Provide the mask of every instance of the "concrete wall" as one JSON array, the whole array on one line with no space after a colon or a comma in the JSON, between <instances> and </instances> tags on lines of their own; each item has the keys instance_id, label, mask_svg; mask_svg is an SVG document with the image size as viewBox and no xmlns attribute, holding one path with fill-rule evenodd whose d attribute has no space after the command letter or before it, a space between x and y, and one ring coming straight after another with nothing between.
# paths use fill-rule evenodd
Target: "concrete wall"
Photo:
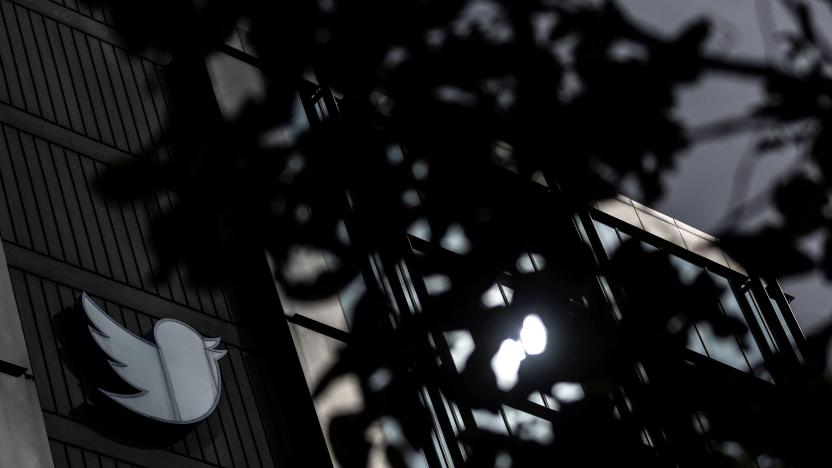
<instances>
[{"instance_id":1,"label":"concrete wall","mask_svg":"<svg viewBox=\"0 0 832 468\"><path fill-rule=\"evenodd\" d=\"M53 463L43 417L38 399L35 381L29 372L30 363L17 306L13 292L4 251L0 242L0 360L3 364L0 376L0 467L39 468L53 468Z\"/></svg>"}]
</instances>

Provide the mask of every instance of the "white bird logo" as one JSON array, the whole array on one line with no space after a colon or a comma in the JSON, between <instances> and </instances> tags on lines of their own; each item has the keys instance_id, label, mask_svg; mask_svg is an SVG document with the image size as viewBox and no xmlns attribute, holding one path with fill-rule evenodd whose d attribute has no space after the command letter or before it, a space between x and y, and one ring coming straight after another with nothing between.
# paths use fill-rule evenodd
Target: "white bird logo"
<instances>
[{"instance_id":1,"label":"white bird logo","mask_svg":"<svg viewBox=\"0 0 832 468\"><path fill-rule=\"evenodd\" d=\"M153 331L154 343L140 337L127 330L96 305L85 292L78 299L81 309L89 322L88 329L95 343L108 357L110 366L125 382L140 391L135 394L117 394L100 389L103 394L124 407L146 417L172 424L193 424L206 418L214 411L220 399L221 385L218 361L227 351L214 349L220 344L220 338L206 338L185 323L172 319L163 319L156 322Z\"/></svg>"}]
</instances>

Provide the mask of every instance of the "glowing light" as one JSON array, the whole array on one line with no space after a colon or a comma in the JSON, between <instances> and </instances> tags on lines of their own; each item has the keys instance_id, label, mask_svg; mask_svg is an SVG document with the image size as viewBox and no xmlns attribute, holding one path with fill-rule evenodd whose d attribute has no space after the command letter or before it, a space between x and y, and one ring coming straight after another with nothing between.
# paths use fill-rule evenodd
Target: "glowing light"
<instances>
[{"instance_id":1,"label":"glowing light","mask_svg":"<svg viewBox=\"0 0 832 468\"><path fill-rule=\"evenodd\" d=\"M520 340L524 349L526 354L533 355L541 354L545 350L547 343L547 332L545 327L539 316L532 314L527 316L524 320L520 334Z\"/></svg>"},{"instance_id":2,"label":"glowing light","mask_svg":"<svg viewBox=\"0 0 832 468\"><path fill-rule=\"evenodd\" d=\"M497 386L504 390L510 389L517 383L520 364L528 355L534 355L542 353L545 349L547 344L547 333L542 321L538 315L530 314L524 320L520 334L520 340L507 339L502 342L499 349L490 362L497 379Z\"/></svg>"},{"instance_id":3,"label":"glowing light","mask_svg":"<svg viewBox=\"0 0 832 468\"><path fill-rule=\"evenodd\" d=\"M552 395L561 402L566 403L572 403L583 399L585 395L583 388L580 384L571 382L559 382L552 387Z\"/></svg>"},{"instance_id":4,"label":"glowing light","mask_svg":"<svg viewBox=\"0 0 832 468\"><path fill-rule=\"evenodd\" d=\"M458 331L446 332L445 336L451 348L450 351L452 358L457 368L460 372L465 369L468 359L476 347L473 338L469 332L465 330Z\"/></svg>"},{"instance_id":5,"label":"glowing light","mask_svg":"<svg viewBox=\"0 0 832 468\"><path fill-rule=\"evenodd\" d=\"M536 253L522 254L516 261L515 265L519 273L532 273L543 269L546 264L545 258L541 255Z\"/></svg>"},{"instance_id":6,"label":"glowing light","mask_svg":"<svg viewBox=\"0 0 832 468\"><path fill-rule=\"evenodd\" d=\"M429 295L437 295L449 291L452 285L450 279L447 275L437 274L424 276L424 282L426 290Z\"/></svg>"},{"instance_id":7,"label":"glowing light","mask_svg":"<svg viewBox=\"0 0 832 468\"><path fill-rule=\"evenodd\" d=\"M384 368L380 368L373 373L370 377L368 381L369 386L371 390L376 391L380 391L389 384L392 380L393 376L389 369Z\"/></svg>"},{"instance_id":8,"label":"glowing light","mask_svg":"<svg viewBox=\"0 0 832 468\"><path fill-rule=\"evenodd\" d=\"M425 218L420 218L408 227L407 233L415 237L425 240L430 240L432 233L431 229L429 224Z\"/></svg>"},{"instance_id":9,"label":"glowing light","mask_svg":"<svg viewBox=\"0 0 832 468\"><path fill-rule=\"evenodd\" d=\"M482 304L488 308L492 308L505 305L505 302L499 288L498 284L494 283L489 289L485 291L481 297Z\"/></svg>"},{"instance_id":10,"label":"glowing light","mask_svg":"<svg viewBox=\"0 0 832 468\"><path fill-rule=\"evenodd\" d=\"M518 372L521 362L526 356L522 344L516 340L506 339L501 344L500 348L491 360L491 367L495 374L498 387L503 390L507 390L513 387L517 383L518 377Z\"/></svg>"},{"instance_id":11,"label":"glowing light","mask_svg":"<svg viewBox=\"0 0 832 468\"><path fill-rule=\"evenodd\" d=\"M471 251L471 242L465 234L464 230L461 225L454 223L447 229L446 233L440 241L442 247L455 253L463 255Z\"/></svg>"},{"instance_id":12,"label":"glowing light","mask_svg":"<svg viewBox=\"0 0 832 468\"><path fill-rule=\"evenodd\" d=\"M491 287L482 294L481 299L482 305L488 308L492 308L500 306L505 306L511 304L513 297L513 289L510 288L504 285L499 285L498 283L494 283Z\"/></svg>"}]
</instances>

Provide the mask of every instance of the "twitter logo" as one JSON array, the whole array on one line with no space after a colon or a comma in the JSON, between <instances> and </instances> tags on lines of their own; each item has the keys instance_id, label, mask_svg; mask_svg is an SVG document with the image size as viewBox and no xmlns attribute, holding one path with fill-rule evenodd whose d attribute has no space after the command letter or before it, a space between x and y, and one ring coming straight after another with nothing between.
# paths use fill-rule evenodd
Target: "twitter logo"
<instances>
[{"instance_id":1,"label":"twitter logo","mask_svg":"<svg viewBox=\"0 0 832 468\"><path fill-rule=\"evenodd\" d=\"M217 406L221 393L220 369L218 362L227 352L216 348L221 340L217 338L206 338L185 323L171 319L162 319L155 323L151 338L146 339L138 336L127 330L96 305L86 293L81 293L75 307L87 320L86 328L95 344L105 354L110 366L117 375L138 392L131 394L118 394L99 388L98 390L115 402L131 411L148 418L166 423L183 425L196 423L208 417Z\"/></svg>"}]
</instances>

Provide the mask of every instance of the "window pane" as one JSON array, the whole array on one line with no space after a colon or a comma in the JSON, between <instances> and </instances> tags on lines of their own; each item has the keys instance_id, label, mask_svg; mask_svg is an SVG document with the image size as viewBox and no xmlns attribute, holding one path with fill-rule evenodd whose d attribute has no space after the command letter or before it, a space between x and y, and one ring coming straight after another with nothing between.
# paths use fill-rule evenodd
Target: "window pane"
<instances>
[{"instance_id":1,"label":"window pane","mask_svg":"<svg viewBox=\"0 0 832 468\"><path fill-rule=\"evenodd\" d=\"M719 287L724 289L720 298L723 309L728 316L739 320L749 326L746 320L736 296L728 279L711 273L711 277ZM738 337L741 343L745 343L745 353L749 363L754 367L763 363L763 356L756 341L750 332L743 338Z\"/></svg>"},{"instance_id":2,"label":"window pane","mask_svg":"<svg viewBox=\"0 0 832 468\"><path fill-rule=\"evenodd\" d=\"M593 220L593 224L597 232L606 253L610 258L621 244L621 243L615 229L599 222Z\"/></svg>"},{"instance_id":3,"label":"window pane","mask_svg":"<svg viewBox=\"0 0 832 468\"><path fill-rule=\"evenodd\" d=\"M321 377L335 361L338 352L345 344L327 336L289 322L290 331L310 390L314 389ZM319 421L335 468L340 467L334 456L328 428L333 417L344 414L353 414L363 410L364 404L359 381L356 376L348 375L333 382L314 402ZM379 425L375 424L367 431L372 444L369 467L374 468L385 468L389 466L383 453L385 443L384 436Z\"/></svg>"},{"instance_id":4,"label":"window pane","mask_svg":"<svg viewBox=\"0 0 832 468\"><path fill-rule=\"evenodd\" d=\"M670 255L669 258L671 263L677 270L681 281L685 284L691 284L704 270L703 268L674 255Z\"/></svg>"},{"instance_id":5,"label":"window pane","mask_svg":"<svg viewBox=\"0 0 832 468\"><path fill-rule=\"evenodd\" d=\"M343 342L292 323L289 323L291 334L309 387L313 388L323 374L336 360L338 351L346 345Z\"/></svg>"},{"instance_id":6,"label":"window pane","mask_svg":"<svg viewBox=\"0 0 832 468\"><path fill-rule=\"evenodd\" d=\"M759 327L763 332L768 348L773 351L777 352L777 346L776 346L770 330L759 309L751 291L747 290L744 294L745 301L750 305L753 314Z\"/></svg>"},{"instance_id":7,"label":"window pane","mask_svg":"<svg viewBox=\"0 0 832 468\"><path fill-rule=\"evenodd\" d=\"M689 327L688 334L688 340L687 347L692 350L702 355L707 356L708 355L704 347L699 334L696 325Z\"/></svg>"},{"instance_id":8,"label":"window pane","mask_svg":"<svg viewBox=\"0 0 832 468\"><path fill-rule=\"evenodd\" d=\"M355 315L355 309L366 290L366 285L362 276L359 274L345 287L338 294L339 300L343 314L347 322L347 325L351 328Z\"/></svg>"},{"instance_id":9,"label":"window pane","mask_svg":"<svg viewBox=\"0 0 832 468\"><path fill-rule=\"evenodd\" d=\"M468 359L475 348L475 343L469 331L465 330L445 332L444 336L450 349L450 353L455 365L456 369L460 372L464 370Z\"/></svg>"},{"instance_id":10,"label":"window pane","mask_svg":"<svg viewBox=\"0 0 832 468\"><path fill-rule=\"evenodd\" d=\"M248 100L261 101L265 95L265 82L261 72L258 68L224 53L218 52L207 57L207 66L209 74L220 109L225 118L230 119L235 117Z\"/></svg>"},{"instance_id":11,"label":"window pane","mask_svg":"<svg viewBox=\"0 0 832 468\"><path fill-rule=\"evenodd\" d=\"M553 428L551 422L528 413L506 406L503 407L510 427L514 435L523 440L530 440L545 444L550 443L554 438Z\"/></svg>"},{"instance_id":12,"label":"window pane","mask_svg":"<svg viewBox=\"0 0 832 468\"><path fill-rule=\"evenodd\" d=\"M734 336L722 337L718 336L714 333L710 323L699 323L697 327L704 342L708 354L711 358L746 372L750 372L750 369L743 353L739 346L738 342Z\"/></svg>"},{"instance_id":13,"label":"window pane","mask_svg":"<svg viewBox=\"0 0 832 468\"><path fill-rule=\"evenodd\" d=\"M780 326L784 331L790 343L793 350L798 356L802 360L802 355L799 348L794 336L791 332L791 329L784 318L784 314L775 300L769 297L770 302L777 316ZM790 311L786 311L786 313L791 313Z\"/></svg>"},{"instance_id":14,"label":"window pane","mask_svg":"<svg viewBox=\"0 0 832 468\"><path fill-rule=\"evenodd\" d=\"M472 412L476 425L481 429L491 431L500 434L509 435L505 422L501 413L493 413L484 409L473 409Z\"/></svg>"},{"instance_id":15,"label":"window pane","mask_svg":"<svg viewBox=\"0 0 832 468\"><path fill-rule=\"evenodd\" d=\"M345 310L347 306L351 317L354 306L364 289L364 284L362 278L358 277L354 281L347 285L340 293L321 300L309 301L296 300L286 295L280 285L275 283L285 314L289 316L299 314L319 322L344 331L349 331ZM298 248L293 250L287 266L283 269L283 273L289 281L301 283L314 281L320 274L332 270L325 256L320 250L311 248ZM273 272L276 267L270 260L270 266Z\"/></svg>"},{"instance_id":16,"label":"window pane","mask_svg":"<svg viewBox=\"0 0 832 468\"><path fill-rule=\"evenodd\" d=\"M538 391L534 391L529 397L528 400L533 403L537 404L541 406L545 406L544 398L542 393Z\"/></svg>"}]
</instances>

